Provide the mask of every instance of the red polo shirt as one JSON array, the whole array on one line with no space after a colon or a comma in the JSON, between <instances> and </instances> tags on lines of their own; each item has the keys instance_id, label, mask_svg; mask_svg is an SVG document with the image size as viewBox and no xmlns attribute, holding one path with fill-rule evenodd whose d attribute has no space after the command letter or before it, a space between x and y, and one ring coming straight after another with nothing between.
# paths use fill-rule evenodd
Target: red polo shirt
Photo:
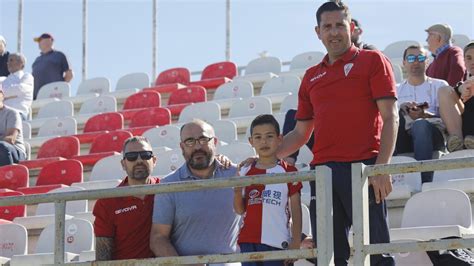
<instances>
[{"instance_id":1,"label":"red polo shirt","mask_svg":"<svg viewBox=\"0 0 474 266\"><path fill-rule=\"evenodd\" d=\"M117 198L98 199L94 207L93 213L95 217L94 226L95 237L109 237L114 238L114 248L112 256L112 260L147 258L154 257L153 252L149 249L150 234L152 223L152 216L154 200L154 195L146 195L144 200L133 196ZM149 179L151 184L159 183L159 179L154 177ZM119 186L128 186L128 177L126 177Z\"/></svg>"},{"instance_id":2,"label":"red polo shirt","mask_svg":"<svg viewBox=\"0 0 474 266\"><path fill-rule=\"evenodd\" d=\"M312 164L319 164L333 161L338 162L347 162L367 159L377 156L380 144L382 120L376 104L376 99L396 97L396 86L391 64L385 56L378 51L368 50L361 50L353 46L342 57L329 66L327 54L321 63L307 70L300 87L298 99L298 109L296 115L296 120L303 120L314 119L314 140L313 152L314 156Z\"/></svg>"}]
</instances>

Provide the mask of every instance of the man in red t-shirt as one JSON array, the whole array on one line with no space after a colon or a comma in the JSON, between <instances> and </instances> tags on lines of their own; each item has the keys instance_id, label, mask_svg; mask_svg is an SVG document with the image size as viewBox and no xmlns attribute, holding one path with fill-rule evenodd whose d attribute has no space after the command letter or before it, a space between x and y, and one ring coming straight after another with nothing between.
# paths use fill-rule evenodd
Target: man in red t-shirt
<instances>
[{"instance_id":1,"label":"man in red t-shirt","mask_svg":"<svg viewBox=\"0 0 474 266\"><path fill-rule=\"evenodd\" d=\"M152 215L154 200L154 195L139 195L116 198L99 199L96 203L93 212L95 217L94 226L94 230L96 238L96 260L113 260L147 258L154 257L153 253L149 247L149 240L152 222ZM159 179L150 176L156 163L156 158L153 154L151 145L145 137L137 136L129 138L125 141L123 151L123 158L121 162L123 169L127 172L127 176L118 187L160 183Z\"/></svg>"},{"instance_id":2,"label":"man in red t-shirt","mask_svg":"<svg viewBox=\"0 0 474 266\"><path fill-rule=\"evenodd\" d=\"M317 20L316 33L328 51L321 63L307 70L299 91L296 128L286 135L278 152L278 158L284 158L294 152L307 142L314 128L313 160L311 164L313 168L317 165L325 165L331 168L333 185L334 252L336 265L347 265L350 254L348 234L352 222L351 163L360 162L367 164L389 164L395 146L398 124L398 111L396 105L396 90L395 81L390 62L378 51L361 50L351 44L351 35L355 28L348 9L342 2L325 2L316 13ZM387 175L369 177L370 243L386 243L390 241L386 216L386 206L384 200L392 190L391 176ZM371 265L395 265L391 256L373 255L371 259ZM313 238L316 232L315 217L315 200L311 200L310 207L312 222ZM314 182L311 182L312 199L315 199Z\"/></svg>"}]
</instances>

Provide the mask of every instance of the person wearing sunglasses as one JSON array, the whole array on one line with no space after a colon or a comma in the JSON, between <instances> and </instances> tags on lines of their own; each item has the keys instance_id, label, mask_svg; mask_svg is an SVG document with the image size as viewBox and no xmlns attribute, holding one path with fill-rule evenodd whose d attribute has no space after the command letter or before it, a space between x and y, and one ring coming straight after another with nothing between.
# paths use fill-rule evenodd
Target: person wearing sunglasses
<instances>
[{"instance_id":1,"label":"person wearing sunglasses","mask_svg":"<svg viewBox=\"0 0 474 266\"><path fill-rule=\"evenodd\" d=\"M218 254L235 253L240 218L233 210L233 197L234 193L232 188L218 189L191 191L187 192L165 193L155 195L155 207L153 213L153 224L150 239L150 246L156 257ZM235 164L228 168L216 159L216 145L218 141L212 126L201 120L195 120L182 126L180 136L181 140L180 145L186 163L174 172L165 177L161 183L166 183L199 180L220 179L236 176L237 169Z\"/></svg>"},{"instance_id":2,"label":"person wearing sunglasses","mask_svg":"<svg viewBox=\"0 0 474 266\"><path fill-rule=\"evenodd\" d=\"M443 80L427 77L425 72L428 65L427 52L422 46L414 45L405 49L403 56L403 65L407 72L407 79L402 82L397 86L397 90L400 107L400 121L395 154L414 152L414 158L417 160L429 160L433 158L433 151L437 150L441 150L445 148L445 140L443 134L445 127L439 116L438 90L443 87L449 86L447 82ZM433 178L433 172L421 172L422 182L431 182Z\"/></svg>"},{"instance_id":3,"label":"person wearing sunglasses","mask_svg":"<svg viewBox=\"0 0 474 266\"><path fill-rule=\"evenodd\" d=\"M152 214L154 202L154 195L137 195L117 198L100 199L96 202L93 212L95 217L94 226L94 231L96 238L96 260L115 260L149 258L155 257L149 246L150 232L152 224ZM140 185L155 184L159 183L159 178L150 176L156 163L156 157L154 156L150 142L145 137L139 136L135 136L125 140L123 148L123 158L120 163L127 175L119 185L119 187Z\"/></svg>"}]
</instances>

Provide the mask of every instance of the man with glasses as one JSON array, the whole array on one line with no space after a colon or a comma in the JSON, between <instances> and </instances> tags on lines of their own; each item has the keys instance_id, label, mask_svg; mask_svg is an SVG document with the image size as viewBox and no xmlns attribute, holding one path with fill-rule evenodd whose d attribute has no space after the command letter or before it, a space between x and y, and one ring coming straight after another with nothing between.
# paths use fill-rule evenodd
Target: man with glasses
<instances>
[{"instance_id":1,"label":"man with glasses","mask_svg":"<svg viewBox=\"0 0 474 266\"><path fill-rule=\"evenodd\" d=\"M93 212L95 217L94 226L94 230L96 238L96 260L117 260L146 258L155 257L149 246L150 232L152 224L152 215L154 200L154 195L137 195L117 198L99 199L96 203ZM156 158L153 154L151 145L145 137L139 136L135 136L126 140L123 147L123 158L121 162L122 168L126 171L127 175L118 187L152 184L159 183L159 179L155 177L150 176L156 163Z\"/></svg>"},{"instance_id":2,"label":"man with glasses","mask_svg":"<svg viewBox=\"0 0 474 266\"><path fill-rule=\"evenodd\" d=\"M407 79L398 85L397 90L400 107L400 122L395 153L399 153L414 152L414 156L416 160L430 160L434 150L439 150L445 148L443 133L444 125L439 117L438 89L449 85L444 80L427 77L425 73L426 67L428 66L427 51L423 48L414 44L405 49L403 56L403 64L407 72ZM431 182L433 178L433 172L421 172L422 182Z\"/></svg>"},{"instance_id":3,"label":"man with glasses","mask_svg":"<svg viewBox=\"0 0 474 266\"><path fill-rule=\"evenodd\" d=\"M150 239L150 245L152 250L157 257L218 254L232 253L236 252L236 243L240 218L233 210L233 188L224 188L222 189L200 190L194 191L158 194L155 197L155 207L153 213L153 224ZM181 141L180 146L186 163L161 181L165 183L200 180L219 179L236 176L236 166L227 168L216 159L216 146L218 141L212 126L202 120L195 120L182 126L180 135Z\"/></svg>"}]
</instances>

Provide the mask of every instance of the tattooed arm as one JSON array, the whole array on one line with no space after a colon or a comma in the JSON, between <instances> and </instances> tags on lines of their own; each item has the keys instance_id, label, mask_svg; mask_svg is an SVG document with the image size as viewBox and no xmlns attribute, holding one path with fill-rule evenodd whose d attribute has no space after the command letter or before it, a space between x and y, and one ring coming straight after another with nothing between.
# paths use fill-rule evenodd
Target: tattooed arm
<instances>
[{"instance_id":1,"label":"tattooed arm","mask_svg":"<svg viewBox=\"0 0 474 266\"><path fill-rule=\"evenodd\" d=\"M112 260L112 255L114 247L114 243L113 238L109 237L96 237L96 259L97 261L101 261Z\"/></svg>"}]
</instances>

